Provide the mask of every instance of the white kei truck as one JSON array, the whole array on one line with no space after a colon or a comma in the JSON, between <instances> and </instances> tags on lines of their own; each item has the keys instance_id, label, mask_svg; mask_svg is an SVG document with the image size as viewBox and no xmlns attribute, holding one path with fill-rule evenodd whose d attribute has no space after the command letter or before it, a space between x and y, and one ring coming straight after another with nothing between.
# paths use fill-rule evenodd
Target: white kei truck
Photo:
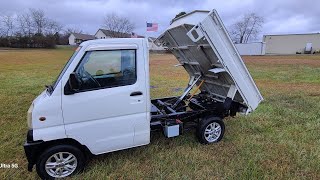
<instances>
[{"instance_id":1,"label":"white kei truck","mask_svg":"<svg viewBox=\"0 0 320 180\"><path fill-rule=\"evenodd\" d=\"M181 96L150 99L149 66L149 57L148 40L141 38L123 38L91 40L81 43L67 63L54 83L46 88L32 103L28 111L28 128L27 138L24 148L28 163L28 170L32 171L34 165L39 176L43 179L63 178L81 172L91 156L149 144L151 131L161 131L167 137L174 137L179 135L185 130L195 128L196 135L200 143L205 144L216 143L222 139L225 129L223 118L236 115L236 113L247 114L255 110L263 99L251 76L237 51L216 11L212 10L211 12L195 11L175 19L164 33L157 38L157 43L166 46L178 60L178 66L182 66L190 76L189 82Z\"/></svg>"}]
</instances>

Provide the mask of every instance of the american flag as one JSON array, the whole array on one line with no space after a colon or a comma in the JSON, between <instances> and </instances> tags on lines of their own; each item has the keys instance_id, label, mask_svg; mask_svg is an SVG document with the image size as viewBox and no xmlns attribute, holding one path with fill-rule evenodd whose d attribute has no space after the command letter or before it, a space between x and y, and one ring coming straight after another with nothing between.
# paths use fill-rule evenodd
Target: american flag
<instances>
[{"instance_id":1,"label":"american flag","mask_svg":"<svg viewBox=\"0 0 320 180\"><path fill-rule=\"evenodd\" d=\"M158 31L158 23L147 23L147 31Z\"/></svg>"}]
</instances>

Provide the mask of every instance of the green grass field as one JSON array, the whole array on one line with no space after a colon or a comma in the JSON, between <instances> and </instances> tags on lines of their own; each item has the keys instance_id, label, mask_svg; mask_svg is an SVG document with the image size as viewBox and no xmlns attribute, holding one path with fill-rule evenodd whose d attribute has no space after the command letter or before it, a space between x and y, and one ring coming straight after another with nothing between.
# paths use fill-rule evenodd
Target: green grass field
<instances>
[{"instance_id":1,"label":"green grass field","mask_svg":"<svg viewBox=\"0 0 320 180\"><path fill-rule=\"evenodd\" d=\"M226 132L223 140L219 144L205 145L199 144L193 132L188 132L181 136L171 139L167 139L160 134L153 134L151 144L147 146L125 150L95 157L90 162L83 173L74 177L74 179L212 179L320 179L320 56L300 56L260 56L244 57L246 63L265 100L254 113L248 116L240 116L225 119ZM27 163L22 146L25 140L27 130L26 115L27 110L33 99L43 90L45 84L50 84L56 77L73 51L67 48L51 50L0 50L0 163L10 164L17 163L19 167L15 169L0 168L0 179L38 179L36 172L28 173L26 167ZM152 98L181 94L182 90L176 88L183 88L189 79L182 67L173 67L177 62L172 55L161 55L151 54L151 71Z\"/></svg>"}]
</instances>

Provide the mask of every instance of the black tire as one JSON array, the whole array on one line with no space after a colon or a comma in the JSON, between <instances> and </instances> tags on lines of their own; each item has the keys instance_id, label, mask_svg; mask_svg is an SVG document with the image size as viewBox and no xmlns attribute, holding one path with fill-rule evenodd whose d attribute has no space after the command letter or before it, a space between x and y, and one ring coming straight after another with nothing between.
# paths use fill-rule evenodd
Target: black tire
<instances>
[{"instance_id":1,"label":"black tire","mask_svg":"<svg viewBox=\"0 0 320 180\"><path fill-rule=\"evenodd\" d=\"M49 180L54 179L56 178L47 173L45 166L46 166L47 159L48 161L50 157L52 159L55 157L51 157L55 154L60 152L72 154L76 159L76 167L71 174L70 174L66 176L71 176L78 173L82 171L85 165L85 157L82 151L76 147L71 145L57 145L52 147L51 147L44 151L40 156L36 164L36 170L41 179L45 179Z\"/></svg>"},{"instance_id":2,"label":"black tire","mask_svg":"<svg viewBox=\"0 0 320 180\"><path fill-rule=\"evenodd\" d=\"M225 126L224 123L220 117L206 117L200 121L197 130L197 137L200 143L205 144L217 143L218 142L223 138L225 130ZM220 126L220 133L217 133L219 132L215 130L213 134L212 132L211 138L209 137L210 135L206 134L206 130L208 126L208 129L210 124L215 125L216 125L216 127Z\"/></svg>"}]
</instances>

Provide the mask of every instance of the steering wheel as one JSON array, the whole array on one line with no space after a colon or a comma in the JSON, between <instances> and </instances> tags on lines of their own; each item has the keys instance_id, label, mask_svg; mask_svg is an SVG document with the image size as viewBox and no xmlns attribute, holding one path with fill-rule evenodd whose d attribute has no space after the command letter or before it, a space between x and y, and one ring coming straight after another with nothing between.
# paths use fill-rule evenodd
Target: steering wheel
<instances>
[{"instance_id":1,"label":"steering wheel","mask_svg":"<svg viewBox=\"0 0 320 180\"><path fill-rule=\"evenodd\" d=\"M90 79L93 83L99 87L101 87L100 83L89 73L85 70L84 69L84 73L86 77Z\"/></svg>"}]
</instances>

